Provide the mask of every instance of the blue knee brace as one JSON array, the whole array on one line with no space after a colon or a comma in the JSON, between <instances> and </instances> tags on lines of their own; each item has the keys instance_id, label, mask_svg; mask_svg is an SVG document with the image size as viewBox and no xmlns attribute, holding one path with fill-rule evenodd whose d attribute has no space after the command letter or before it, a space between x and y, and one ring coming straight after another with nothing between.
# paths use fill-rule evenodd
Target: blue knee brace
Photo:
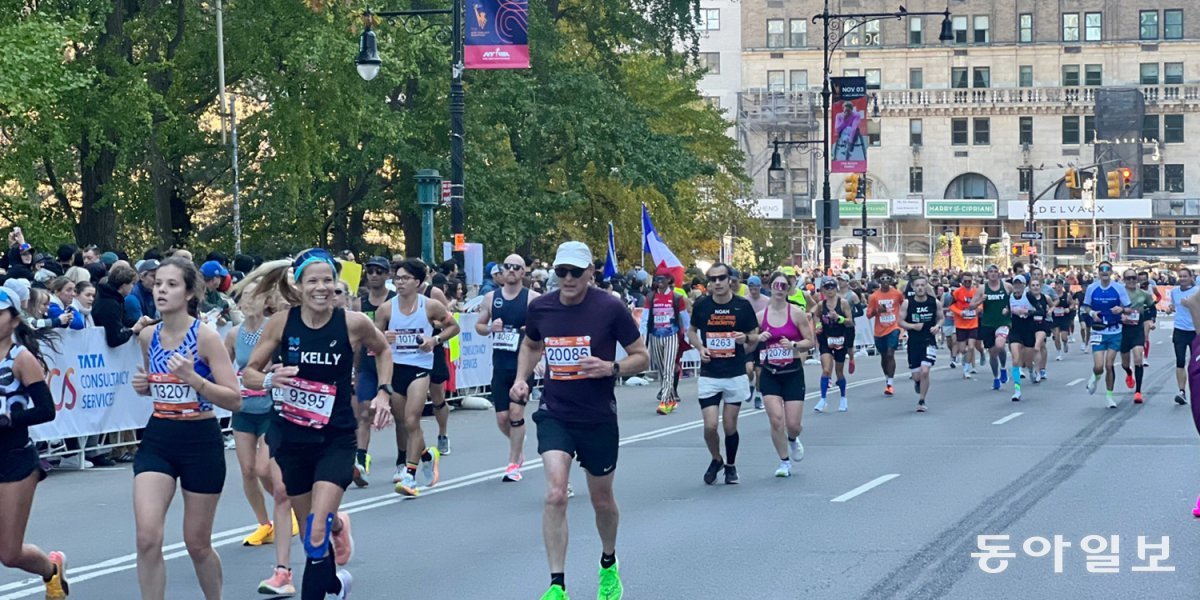
<instances>
[{"instance_id":1,"label":"blue knee brace","mask_svg":"<svg viewBox=\"0 0 1200 600\"><path fill-rule=\"evenodd\" d=\"M311 540L312 532L312 527L314 515L310 513L307 518L306 523L306 529L302 541L306 553L309 558L313 560L318 560L322 559L327 555L329 546L329 541L332 531L332 524L335 516L332 512L327 515L326 523L325 538L319 546L313 545Z\"/></svg>"}]
</instances>

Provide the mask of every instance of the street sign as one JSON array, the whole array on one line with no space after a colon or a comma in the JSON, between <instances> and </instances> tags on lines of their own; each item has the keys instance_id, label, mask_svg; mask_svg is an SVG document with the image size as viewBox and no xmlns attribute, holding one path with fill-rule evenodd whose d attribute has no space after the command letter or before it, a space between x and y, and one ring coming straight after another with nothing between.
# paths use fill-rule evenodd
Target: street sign
<instances>
[{"instance_id":1,"label":"street sign","mask_svg":"<svg viewBox=\"0 0 1200 600\"><path fill-rule=\"evenodd\" d=\"M878 237L878 232L877 228L853 228L853 235L856 237Z\"/></svg>"},{"instance_id":2,"label":"street sign","mask_svg":"<svg viewBox=\"0 0 1200 600\"><path fill-rule=\"evenodd\" d=\"M450 180L443 180L442 185L441 206L448 206L451 204L452 192L452 186Z\"/></svg>"},{"instance_id":3,"label":"street sign","mask_svg":"<svg viewBox=\"0 0 1200 600\"><path fill-rule=\"evenodd\" d=\"M1021 239L1028 240L1039 240L1043 239L1043 235L1041 232L1027 231L1023 231L1020 235Z\"/></svg>"},{"instance_id":4,"label":"street sign","mask_svg":"<svg viewBox=\"0 0 1200 600\"><path fill-rule=\"evenodd\" d=\"M1183 253L1197 254L1197 246L1181 246L1179 250Z\"/></svg>"}]
</instances>

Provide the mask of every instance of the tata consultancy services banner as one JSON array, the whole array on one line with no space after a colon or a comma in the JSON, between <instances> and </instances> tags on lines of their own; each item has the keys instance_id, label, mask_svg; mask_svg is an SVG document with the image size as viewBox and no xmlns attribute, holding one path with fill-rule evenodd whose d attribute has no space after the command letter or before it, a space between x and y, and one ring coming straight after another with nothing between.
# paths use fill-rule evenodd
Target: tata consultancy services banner
<instances>
[{"instance_id":1,"label":"tata consultancy services banner","mask_svg":"<svg viewBox=\"0 0 1200 600\"><path fill-rule=\"evenodd\" d=\"M464 57L466 69L518 69L530 67L527 27L528 0L470 0L467 6Z\"/></svg>"},{"instance_id":2,"label":"tata consultancy services banner","mask_svg":"<svg viewBox=\"0 0 1200 600\"><path fill-rule=\"evenodd\" d=\"M1095 219L1102 220L1146 219L1152 218L1152 201L1148 199L1095 199ZM1081 200L1075 199L1045 199L1036 201L1034 212L1034 220L1082 220L1091 219L1093 215L1092 209ZM1026 220L1028 216L1028 201L1008 201L1008 220Z\"/></svg>"}]
</instances>

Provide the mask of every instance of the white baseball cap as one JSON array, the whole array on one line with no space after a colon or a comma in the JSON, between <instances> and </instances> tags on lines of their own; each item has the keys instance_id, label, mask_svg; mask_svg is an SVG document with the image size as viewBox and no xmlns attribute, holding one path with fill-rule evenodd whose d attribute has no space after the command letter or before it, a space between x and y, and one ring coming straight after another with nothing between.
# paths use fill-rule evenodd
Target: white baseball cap
<instances>
[{"instance_id":1,"label":"white baseball cap","mask_svg":"<svg viewBox=\"0 0 1200 600\"><path fill-rule=\"evenodd\" d=\"M582 268L586 268L592 266L592 254L589 247L584 243L576 241L568 241L559 245L554 261L554 266L567 265Z\"/></svg>"}]
</instances>

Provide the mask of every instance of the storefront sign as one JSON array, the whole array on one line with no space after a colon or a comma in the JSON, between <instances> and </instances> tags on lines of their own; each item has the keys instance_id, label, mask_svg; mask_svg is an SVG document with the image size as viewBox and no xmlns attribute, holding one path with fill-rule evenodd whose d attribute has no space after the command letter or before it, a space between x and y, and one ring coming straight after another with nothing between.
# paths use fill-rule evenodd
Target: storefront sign
<instances>
[{"instance_id":1,"label":"storefront sign","mask_svg":"<svg viewBox=\"0 0 1200 600\"><path fill-rule=\"evenodd\" d=\"M923 213L923 206L922 199L918 198L905 198L901 199L894 199L891 201L892 207L892 216L921 216Z\"/></svg>"},{"instance_id":2,"label":"storefront sign","mask_svg":"<svg viewBox=\"0 0 1200 600\"><path fill-rule=\"evenodd\" d=\"M1101 220L1152 219L1152 203L1150 199L1096 199L1095 204L1095 219ZM1034 220L1080 220L1093 218L1093 211L1082 200L1070 199L1044 199L1036 202L1034 209ZM1008 220L1028 220L1028 201L1008 201Z\"/></svg>"},{"instance_id":3,"label":"storefront sign","mask_svg":"<svg viewBox=\"0 0 1200 600\"><path fill-rule=\"evenodd\" d=\"M886 219L890 217L889 206L889 200L885 199L868 199L865 203L867 210L867 215L869 219ZM847 203L843 203L840 213L840 218L842 221L855 220L861 220L862 210L862 205L855 205Z\"/></svg>"},{"instance_id":4,"label":"storefront sign","mask_svg":"<svg viewBox=\"0 0 1200 600\"><path fill-rule=\"evenodd\" d=\"M753 200L750 208L751 214L758 218L767 219L784 219L784 201L780 198L760 198Z\"/></svg>"},{"instance_id":5,"label":"storefront sign","mask_svg":"<svg viewBox=\"0 0 1200 600\"><path fill-rule=\"evenodd\" d=\"M997 200L934 200L926 199L924 209L924 216L928 219L995 219L997 215Z\"/></svg>"}]
</instances>

